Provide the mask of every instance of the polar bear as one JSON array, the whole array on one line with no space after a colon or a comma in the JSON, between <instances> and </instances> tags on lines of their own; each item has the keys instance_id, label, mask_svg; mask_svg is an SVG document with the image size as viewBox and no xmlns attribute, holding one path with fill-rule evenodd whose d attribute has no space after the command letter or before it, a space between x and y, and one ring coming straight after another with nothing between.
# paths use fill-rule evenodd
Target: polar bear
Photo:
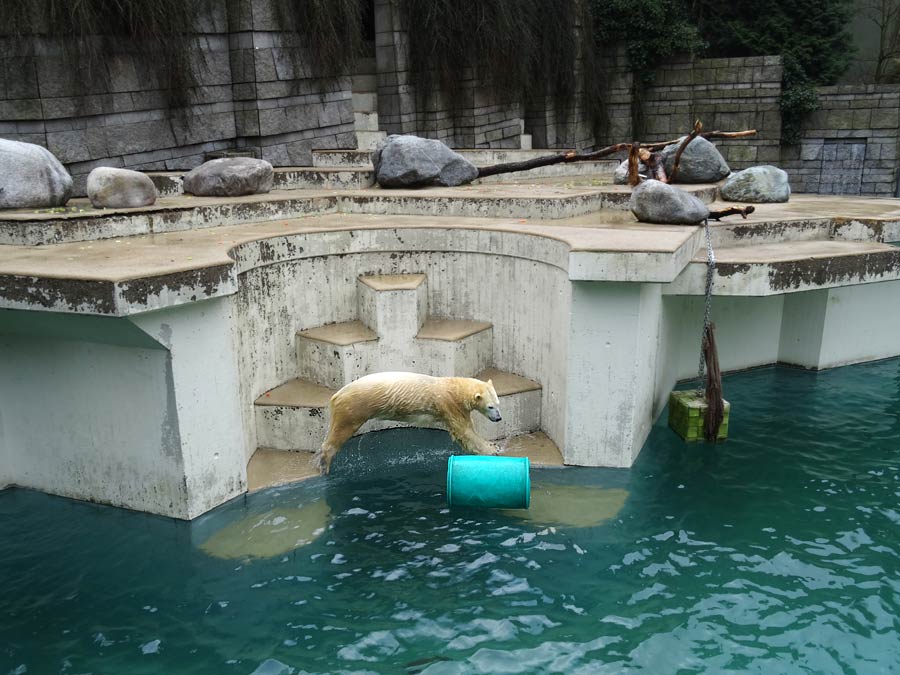
<instances>
[{"instance_id":1,"label":"polar bear","mask_svg":"<svg viewBox=\"0 0 900 675\"><path fill-rule=\"evenodd\" d=\"M328 434L314 460L321 472L328 473L333 459L342 446L366 421L373 419L397 421L421 425L438 425L447 429L451 436L469 452L477 454L496 454L496 449L475 432L470 416L472 411L478 411L492 421L498 422L502 419L499 407L499 399L491 381L485 382L474 378L452 377L437 377L405 372L383 372L362 377L346 385L333 395L329 404L331 417Z\"/></svg>"}]
</instances>

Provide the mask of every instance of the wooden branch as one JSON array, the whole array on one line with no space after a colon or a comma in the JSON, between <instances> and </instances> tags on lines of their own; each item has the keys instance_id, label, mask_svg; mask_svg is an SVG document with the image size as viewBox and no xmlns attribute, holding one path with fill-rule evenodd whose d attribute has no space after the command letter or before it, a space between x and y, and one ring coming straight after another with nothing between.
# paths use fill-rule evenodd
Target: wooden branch
<instances>
[{"instance_id":1,"label":"wooden branch","mask_svg":"<svg viewBox=\"0 0 900 675\"><path fill-rule=\"evenodd\" d=\"M628 165L628 184L633 187L639 184L641 179L639 175L639 152L641 145L639 142L633 142L629 148Z\"/></svg>"},{"instance_id":2,"label":"wooden branch","mask_svg":"<svg viewBox=\"0 0 900 675\"><path fill-rule=\"evenodd\" d=\"M698 136L708 139L715 138L723 138L727 139L734 138L740 138L752 136L758 132L754 129L735 132L714 131L698 133ZM669 145L677 143L682 139L678 138L672 140L659 142L650 144L645 144L644 147L653 150L660 150Z\"/></svg>"},{"instance_id":3,"label":"wooden branch","mask_svg":"<svg viewBox=\"0 0 900 675\"><path fill-rule=\"evenodd\" d=\"M588 153L571 152L545 156L523 161L492 165L478 168L478 178L499 174L517 172L555 164L585 161L595 161L628 150L630 159L633 150L644 149L655 152L675 143L682 143L675 161L680 160L680 154L689 142L698 136L705 138L741 138L755 135L757 130L750 130L734 132L714 131L696 133L698 124L702 130L702 124L698 121L688 139L679 139L649 144L644 144L636 141L629 143L619 143ZM668 181L674 180L675 171ZM629 182L631 182L631 172L629 172Z\"/></svg>"},{"instance_id":4,"label":"wooden branch","mask_svg":"<svg viewBox=\"0 0 900 675\"><path fill-rule=\"evenodd\" d=\"M744 207L733 206L725 209L709 212L709 219L718 221L725 217L736 215L741 215L743 219L746 219L748 215L752 214L755 210L755 208L752 204Z\"/></svg>"},{"instance_id":5,"label":"wooden branch","mask_svg":"<svg viewBox=\"0 0 900 675\"><path fill-rule=\"evenodd\" d=\"M698 118L695 122L693 130L686 136L676 152L674 159L674 165L671 174L668 178L669 182L674 182L679 171L681 156L687 147L697 136L702 130L702 124Z\"/></svg>"},{"instance_id":6,"label":"wooden branch","mask_svg":"<svg viewBox=\"0 0 900 675\"><path fill-rule=\"evenodd\" d=\"M546 156L518 162L513 162L483 167L479 167L479 178L498 174L522 171L555 164L584 161L594 161L630 149L631 143L619 143L593 152L580 154L572 152Z\"/></svg>"}]
</instances>

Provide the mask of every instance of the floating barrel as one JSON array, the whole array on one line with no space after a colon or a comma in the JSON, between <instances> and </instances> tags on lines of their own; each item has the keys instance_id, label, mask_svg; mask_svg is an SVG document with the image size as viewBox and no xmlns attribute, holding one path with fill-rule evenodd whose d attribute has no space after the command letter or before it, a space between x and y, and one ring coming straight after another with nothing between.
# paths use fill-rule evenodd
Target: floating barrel
<instances>
[{"instance_id":1,"label":"floating barrel","mask_svg":"<svg viewBox=\"0 0 900 675\"><path fill-rule=\"evenodd\" d=\"M448 461L447 484L447 498L449 507L462 506L515 509L527 509L530 504L529 458L486 456L474 456L451 456Z\"/></svg>"}]
</instances>

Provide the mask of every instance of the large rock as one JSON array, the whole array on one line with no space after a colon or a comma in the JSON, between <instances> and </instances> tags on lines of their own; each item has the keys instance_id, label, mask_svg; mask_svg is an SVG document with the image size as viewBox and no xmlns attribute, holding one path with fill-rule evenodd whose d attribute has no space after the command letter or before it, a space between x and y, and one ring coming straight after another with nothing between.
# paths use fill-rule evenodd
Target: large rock
<instances>
[{"instance_id":1,"label":"large rock","mask_svg":"<svg viewBox=\"0 0 900 675\"><path fill-rule=\"evenodd\" d=\"M686 148L681 157L679 171L674 182L679 183L712 183L717 182L728 176L732 172L714 144L702 137L697 137ZM671 175L677 150L684 138L684 136L676 142L665 147L662 152L664 158L667 175Z\"/></svg>"},{"instance_id":2,"label":"large rock","mask_svg":"<svg viewBox=\"0 0 900 675\"><path fill-rule=\"evenodd\" d=\"M631 211L640 222L666 224L686 224L693 225L701 222L708 217L709 211L706 205L694 196L674 186L654 180L646 180L634 188L630 202Z\"/></svg>"},{"instance_id":3,"label":"large rock","mask_svg":"<svg viewBox=\"0 0 900 675\"><path fill-rule=\"evenodd\" d=\"M183 191L197 196L208 196L227 197L266 193L271 190L273 182L273 167L268 161L251 158L222 158L206 162L183 176Z\"/></svg>"},{"instance_id":4,"label":"large rock","mask_svg":"<svg viewBox=\"0 0 900 675\"><path fill-rule=\"evenodd\" d=\"M73 181L66 169L52 153L40 146L22 142L0 139L0 208L50 208L64 205L71 197Z\"/></svg>"},{"instance_id":5,"label":"large rock","mask_svg":"<svg viewBox=\"0 0 900 675\"><path fill-rule=\"evenodd\" d=\"M431 185L446 186L456 186L468 183L478 177L478 169L472 163L439 141L408 135L391 135L372 153L372 160L378 184L384 188L398 188L419 187Z\"/></svg>"},{"instance_id":6,"label":"large rock","mask_svg":"<svg viewBox=\"0 0 900 675\"><path fill-rule=\"evenodd\" d=\"M128 208L149 206L155 203L158 196L158 191L150 178L145 173L123 169L107 167L98 167L91 171L87 179L86 194L95 208Z\"/></svg>"},{"instance_id":7,"label":"large rock","mask_svg":"<svg viewBox=\"0 0 900 675\"><path fill-rule=\"evenodd\" d=\"M774 166L764 165L749 168L731 175L720 188L721 195L724 200L741 202L762 203L770 203L787 202L791 194L787 172Z\"/></svg>"}]
</instances>

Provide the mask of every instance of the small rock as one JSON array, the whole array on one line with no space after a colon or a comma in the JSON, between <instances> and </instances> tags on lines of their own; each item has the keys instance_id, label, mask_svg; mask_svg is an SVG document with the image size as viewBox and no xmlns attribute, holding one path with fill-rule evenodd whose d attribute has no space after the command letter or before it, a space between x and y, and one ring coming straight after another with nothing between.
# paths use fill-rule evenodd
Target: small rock
<instances>
[{"instance_id":1,"label":"small rock","mask_svg":"<svg viewBox=\"0 0 900 675\"><path fill-rule=\"evenodd\" d=\"M94 208L130 208L148 206L154 204L158 196L157 190L151 179L146 174L130 170L108 167L98 167L91 171L87 180L87 194Z\"/></svg>"},{"instance_id":2,"label":"small rock","mask_svg":"<svg viewBox=\"0 0 900 675\"><path fill-rule=\"evenodd\" d=\"M749 168L731 175L720 188L722 198L729 201L760 203L779 203L788 201L791 193L787 172L777 167L769 165L764 165Z\"/></svg>"},{"instance_id":3,"label":"small rock","mask_svg":"<svg viewBox=\"0 0 900 675\"><path fill-rule=\"evenodd\" d=\"M268 161L252 158L222 158L209 161L190 171L183 178L183 192L199 196L210 196L225 197L267 193L271 190L273 183L273 167Z\"/></svg>"},{"instance_id":4,"label":"small rock","mask_svg":"<svg viewBox=\"0 0 900 675\"><path fill-rule=\"evenodd\" d=\"M73 180L65 168L54 155L45 148L38 145L4 139L0 139L0 208L8 209L21 208L51 208L65 205L72 193Z\"/></svg>"},{"instance_id":5,"label":"small rock","mask_svg":"<svg viewBox=\"0 0 900 675\"><path fill-rule=\"evenodd\" d=\"M693 195L671 185L654 180L646 180L634 188L631 196L630 205L631 210L640 222L663 224L684 224L693 225L701 222L708 217L709 211L706 205Z\"/></svg>"},{"instance_id":6,"label":"small rock","mask_svg":"<svg viewBox=\"0 0 900 675\"><path fill-rule=\"evenodd\" d=\"M398 188L419 187L431 185L446 186L456 186L468 183L478 177L478 169L473 164L438 140L427 139L409 135L391 135L371 154L378 184L384 188Z\"/></svg>"},{"instance_id":7,"label":"small rock","mask_svg":"<svg viewBox=\"0 0 900 675\"><path fill-rule=\"evenodd\" d=\"M673 182L678 183L715 183L728 176L732 172L714 144L702 137L697 137L686 148L681 157L679 171ZM665 168L667 175L671 176L674 166L675 155L684 137L666 147L661 151L665 161Z\"/></svg>"},{"instance_id":8,"label":"small rock","mask_svg":"<svg viewBox=\"0 0 900 675\"><path fill-rule=\"evenodd\" d=\"M614 175L614 184L621 185L626 185L628 182L628 160L624 159L615 170ZM647 176L647 167L642 162L638 162L638 173Z\"/></svg>"}]
</instances>

